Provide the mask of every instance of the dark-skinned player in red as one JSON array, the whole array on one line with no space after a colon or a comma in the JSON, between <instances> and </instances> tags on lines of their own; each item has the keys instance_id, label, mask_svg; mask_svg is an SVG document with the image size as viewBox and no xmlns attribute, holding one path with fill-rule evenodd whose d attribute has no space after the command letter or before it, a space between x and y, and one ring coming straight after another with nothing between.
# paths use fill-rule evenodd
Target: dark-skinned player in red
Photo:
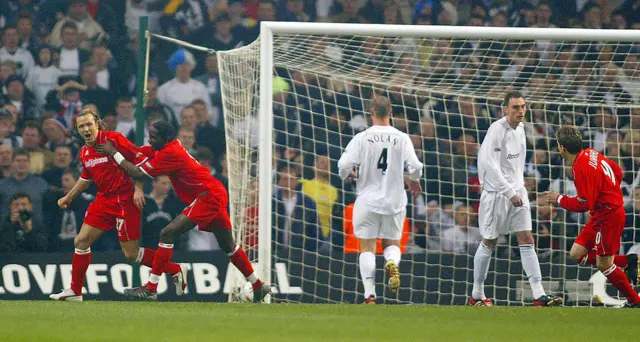
<instances>
[{"instance_id":1,"label":"dark-skinned player in red","mask_svg":"<svg viewBox=\"0 0 640 342\"><path fill-rule=\"evenodd\" d=\"M572 197L551 192L544 193L548 201L572 212L590 212L589 220L579 234L570 251L570 257L581 265L595 265L628 300L623 307L632 308L640 308L640 297L635 291L630 282L636 283L638 275L638 258L636 254L622 255L616 255L621 245L621 238L625 224L625 212L623 204L623 197L620 186L622 178L622 171L619 165L604 156L591 148L583 149L582 135L576 127L570 126L562 126L556 133L558 149L564 159L572 166L578 196ZM626 276L622 269L628 270Z\"/></svg>"},{"instance_id":2,"label":"dark-skinned player in red","mask_svg":"<svg viewBox=\"0 0 640 342\"><path fill-rule=\"evenodd\" d=\"M134 179L154 178L160 175L168 175L179 198L188 205L183 212L160 232L159 245L155 256L149 281L145 286L125 290L126 296L142 299L157 299L157 284L162 271L172 256L174 236L188 231L196 227L203 231L211 232L215 235L221 248L229 257L232 262L252 285L254 301L259 303L270 291L270 286L261 282L255 274L252 265L245 252L235 242L232 235L230 218L227 210L228 195L223 185L211 175L208 169L197 162L176 139L177 132L171 124L160 120L149 127L149 142L155 154L139 167L129 161L108 141L98 147L103 153L113 156L114 160Z\"/></svg>"},{"instance_id":3,"label":"dark-skinned player in red","mask_svg":"<svg viewBox=\"0 0 640 342\"><path fill-rule=\"evenodd\" d=\"M137 240L141 237L141 210L143 203L144 195L141 189L136 189L134 194L134 182L116 163L113 158L97 151L96 145L103 143L108 139L112 140L124 155L139 163L146 161L146 156L138 152L138 148L126 139L121 133L107 131L97 112L87 108L76 117L75 127L86 142L80 151L79 159L83 167L82 175L72 189L57 202L60 207L65 208L79 195L88 188L91 183L95 183L98 191L96 198L89 206L79 233L74 239L75 251L72 262L72 274L71 287L59 293L51 294L50 299L69 301L82 301L82 288L86 272L91 260L91 245L106 231L116 228L123 253L127 259L151 267L154 259L155 250L147 248L139 248ZM173 276L177 295L183 295L186 287L186 266L181 266L174 263L168 263L163 266L163 271Z\"/></svg>"}]
</instances>

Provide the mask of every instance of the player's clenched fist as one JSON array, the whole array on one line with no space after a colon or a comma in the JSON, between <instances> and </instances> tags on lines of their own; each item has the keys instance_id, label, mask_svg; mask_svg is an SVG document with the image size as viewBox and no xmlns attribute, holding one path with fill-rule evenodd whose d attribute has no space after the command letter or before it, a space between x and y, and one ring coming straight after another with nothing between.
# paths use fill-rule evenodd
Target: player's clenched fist
<instances>
[{"instance_id":1,"label":"player's clenched fist","mask_svg":"<svg viewBox=\"0 0 640 342\"><path fill-rule=\"evenodd\" d=\"M549 191L547 191L543 193L543 195L549 203L555 204L559 195L559 194Z\"/></svg>"},{"instance_id":2,"label":"player's clenched fist","mask_svg":"<svg viewBox=\"0 0 640 342\"><path fill-rule=\"evenodd\" d=\"M66 195L58 200L58 206L61 208L66 209L71 202L71 201Z\"/></svg>"},{"instance_id":3,"label":"player's clenched fist","mask_svg":"<svg viewBox=\"0 0 640 342\"><path fill-rule=\"evenodd\" d=\"M518 195L514 195L514 196L510 198L510 201L514 207L520 207L523 205L523 201L522 200Z\"/></svg>"}]
</instances>

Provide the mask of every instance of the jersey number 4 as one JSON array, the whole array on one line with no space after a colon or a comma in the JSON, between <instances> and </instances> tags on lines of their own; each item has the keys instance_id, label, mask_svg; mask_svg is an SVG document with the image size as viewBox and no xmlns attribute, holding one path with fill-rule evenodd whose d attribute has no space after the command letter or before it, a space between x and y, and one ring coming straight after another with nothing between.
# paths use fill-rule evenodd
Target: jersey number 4
<instances>
[{"instance_id":1,"label":"jersey number 4","mask_svg":"<svg viewBox=\"0 0 640 342\"><path fill-rule=\"evenodd\" d=\"M616 182L614 174L612 169L608 163L604 160L602 160L601 163L602 168L606 176L608 176L611 180L614 186L615 184L616 186Z\"/></svg>"},{"instance_id":2,"label":"jersey number 4","mask_svg":"<svg viewBox=\"0 0 640 342\"><path fill-rule=\"evenodd\" d=\"M386 171L388 166L387 161L387 148L384 148L382 151L377 163L377 169L381 169L382 171L382 175L386 175Z\"/></svg>"}]
</instances>

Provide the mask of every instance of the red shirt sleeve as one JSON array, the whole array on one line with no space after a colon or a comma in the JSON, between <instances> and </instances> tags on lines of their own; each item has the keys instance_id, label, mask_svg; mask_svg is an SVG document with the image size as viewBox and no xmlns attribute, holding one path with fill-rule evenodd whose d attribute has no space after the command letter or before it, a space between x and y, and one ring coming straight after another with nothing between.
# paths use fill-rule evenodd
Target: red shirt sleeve
<instances>
[{"instance_id":1,"label":"red shirt sleeve","mask_svg":"<svg viewBox=\"0 0 640 342\"><path fill-rule=\"evenodd\" d=\"M115 133L110 136L114 144L114 147L121 153L126 160L131 161L134 165L138 166L147 161L148 157L140 150L140 147L138 147L130 141L119 132L112 132Z\"/></svg>"},{"instance_id":2,"label":"red shirt sleeve","mask_svg":"<svg viewBox=\"0 0 640 342\"><path fill-rule=\"evenodd\" d=\"M571 197L565 195L560 198L559 203L560 206L565 209L572 212L584 212L592 210L595 206L598 194L600 190L602 177L599 173L601 170L594 168L587 163L582 163L576 166L574 174L574 182L577 192L577 196Z\"/></svg>"},{"instance_id":3,"label":"red shirt sleeve","mask_svg":"<svg viewBox=\"0 0 640 342\"><path fill-rule=\"evenodd\" d=\"M154 178L161 175L168 174L178 169L182 163L181 160L182 158L174 153L168 149L162 149L164 150L157 151L155 155L141 165L140 164L140 169L152 178Z\"/></svg>"}]
</instances>

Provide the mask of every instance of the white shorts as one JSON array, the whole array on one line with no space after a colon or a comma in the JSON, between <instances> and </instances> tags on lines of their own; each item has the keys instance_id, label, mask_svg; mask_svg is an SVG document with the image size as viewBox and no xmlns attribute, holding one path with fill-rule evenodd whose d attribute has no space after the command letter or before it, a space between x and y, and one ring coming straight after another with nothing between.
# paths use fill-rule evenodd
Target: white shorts
<instances>
[{"instance_id":1,"label":"white shorts","mask_svg":"<svg viewBox=\"0 0 640 342\"><path fill-rule=\"evenodd\" d=\"M514 207L511 203L509 198L496 192L491 192L483 191L481 195L478 217L479 229L481 234L484 239L492 240L510 232L527 231L532 231L532 225L530 207L527 190L523 187L516 192L523 202L522 207Z\"/></svg>"},{"instance_id":2,"label":"white shorts","mask_svg":"<svg viewBox=\"0 0 640 342\"><path fill-rule=\"evenodd\" d=\"M378 238L392 240L400 240L402 236L402 232L406 215L406 209L403 209L400 213L387 215L376 213L371 211L363 204L356 200L353 210L353 216L352 220L355 236L360 239L374 239Z\"/></svg>"}]
</instances>

